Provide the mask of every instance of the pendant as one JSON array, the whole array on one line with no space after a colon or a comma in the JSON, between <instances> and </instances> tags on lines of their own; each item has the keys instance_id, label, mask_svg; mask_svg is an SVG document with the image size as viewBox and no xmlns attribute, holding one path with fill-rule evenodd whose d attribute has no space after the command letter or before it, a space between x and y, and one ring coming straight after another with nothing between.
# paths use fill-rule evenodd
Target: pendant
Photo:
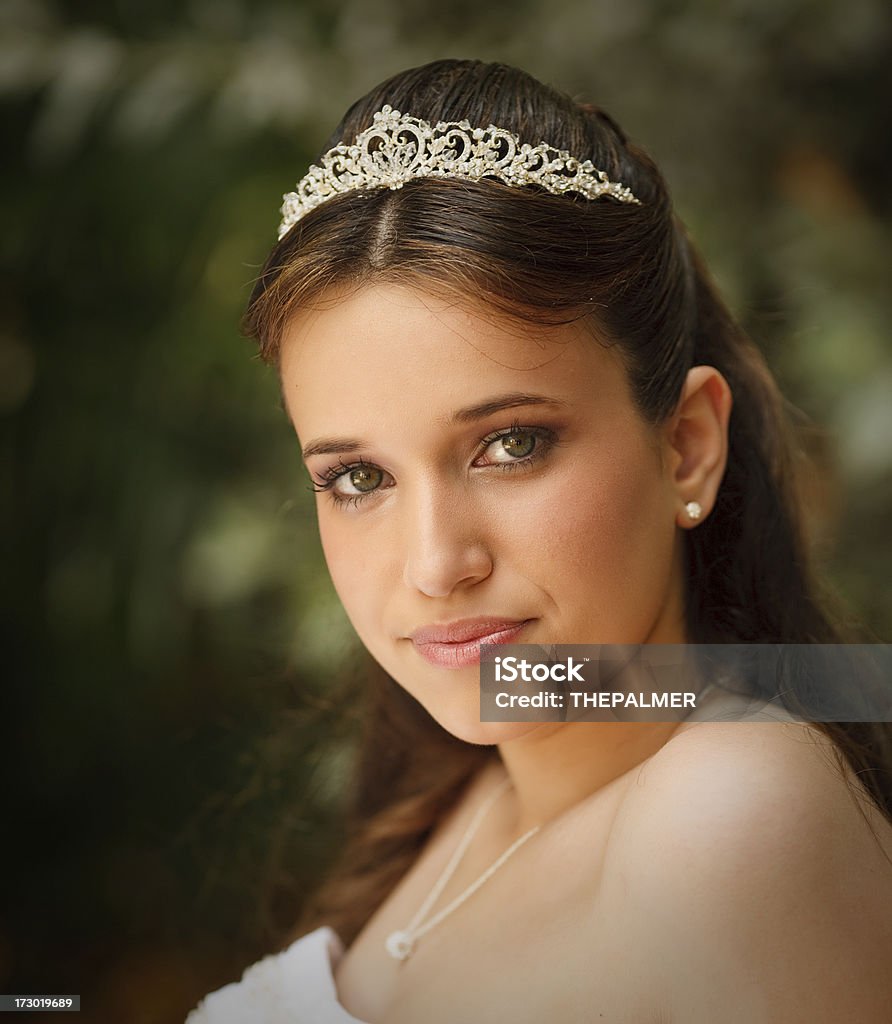
<instances>
[{"instance_id":1,"label":"pendant","mask_svg":"<svg viewBox=\"0 0 892 1024\"><path fill-rule=\"evenodd\" d=\"M396 959L403 961L407 960L414 950L415 946L415 942L410 933L405 931L395 931L387 937L385 944L385 948L390 955Z\"/></svg>"}]
</instances>

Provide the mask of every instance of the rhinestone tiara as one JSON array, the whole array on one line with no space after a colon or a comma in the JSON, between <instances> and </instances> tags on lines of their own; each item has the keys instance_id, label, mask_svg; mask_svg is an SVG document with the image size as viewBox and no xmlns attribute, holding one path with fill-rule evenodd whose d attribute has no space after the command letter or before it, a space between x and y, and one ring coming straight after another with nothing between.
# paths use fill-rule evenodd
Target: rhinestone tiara
<instances>
[{"instance_id":1,"label":"rhinestone tiara","mask_svg":"<svg viewBox=\"0 0 892 1024\"><path fill-rule=\"evenodd\" d=\"M487 128L472 127L468 121L431 123L399 112L386 105L374 115L373 124L358 135L353 145L339 144L324 154L319 165L312 165L293 191L285 194L278 236L280 241L291 227L317 206L343 193L386 187L394 191L412 179L429 177L474 180L492 176L511 186L538 185L553 194L576 193L592 200L607 195L623 203L640 204L627 186L609 180L607 173L544 142L534 146L520 142L518 135L490 124Z\"/></svg>"}]
</instances>

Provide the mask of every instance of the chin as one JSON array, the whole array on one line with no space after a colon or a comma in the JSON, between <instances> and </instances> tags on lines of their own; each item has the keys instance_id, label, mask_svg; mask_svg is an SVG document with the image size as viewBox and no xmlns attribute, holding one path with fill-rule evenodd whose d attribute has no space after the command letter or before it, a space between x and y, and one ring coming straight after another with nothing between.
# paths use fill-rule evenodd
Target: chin
<instances>
[{"instance_id":1,"label":"chin","mask_svg":"<svg viewBox=\"0 0 892 1024\"><path fill-rule=\"evenodd\" d=\"M479 668L475 667L437 677L420 679L416 669L410 686L404 680L407 674L403 666L392 665L385 668L389 675L412 696L443 729L459 740L474 745L500 745L527 735L542 727L544 721L518 722L484 722L480 720L480 701Z\"/></svg>"},{"instance_id":2,"label":"chin","mask_svg":"<svg viewBox=\"0 0 892 1024\"><path fill-rule=\"evenodd\" d=\"M458 739L473 745L500 745L527 735L540 728L545 723L539 722L480 722L478 710L476 719L466 715L431 714L443 728Z\"/></svg>"}]
</instances>

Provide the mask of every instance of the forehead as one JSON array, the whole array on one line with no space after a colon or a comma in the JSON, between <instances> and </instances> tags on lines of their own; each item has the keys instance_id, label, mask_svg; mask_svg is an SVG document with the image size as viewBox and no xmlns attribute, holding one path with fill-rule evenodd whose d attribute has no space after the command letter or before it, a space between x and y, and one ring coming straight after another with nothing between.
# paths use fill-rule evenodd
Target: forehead
<instances>
[{"instance_id":1,"label":"forehead","mask_svg":"<svg viewBox=\"0 0 892 1024\"><path fill-rule=\"evenodd\" d=\"M298 432L345 425L339 421L374 413L424 414L428 420L496 393L512 391L544 393L569 403L627 399L627 379L617 350L600 345L586 327L578 323L551 327L510 319L477 301L454 301L401 285L374 285L342 295L331 295L315 309L300 314L290 324L283 337L280 363L284 398Z\"/></svg>"}]
</instances>

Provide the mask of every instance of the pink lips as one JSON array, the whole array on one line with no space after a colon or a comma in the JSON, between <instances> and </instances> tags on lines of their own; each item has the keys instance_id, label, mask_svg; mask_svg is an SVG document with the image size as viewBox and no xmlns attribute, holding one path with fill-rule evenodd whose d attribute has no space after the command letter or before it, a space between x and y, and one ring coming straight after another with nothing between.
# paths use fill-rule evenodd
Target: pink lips
<instances>
[{"instance_id":1,"label":"pink lips","mask_svg":"<svg viewBox=\"0 0 892 1024\"><path fill-rule=\"evenodd\" d=\"M493 617L459 620L451 623L421 627L409 635L419 654L433 665L449 668L461 668L480 663L480 643L511 643L530 620L518 620Z\"/></svg>"}]
</instances>

